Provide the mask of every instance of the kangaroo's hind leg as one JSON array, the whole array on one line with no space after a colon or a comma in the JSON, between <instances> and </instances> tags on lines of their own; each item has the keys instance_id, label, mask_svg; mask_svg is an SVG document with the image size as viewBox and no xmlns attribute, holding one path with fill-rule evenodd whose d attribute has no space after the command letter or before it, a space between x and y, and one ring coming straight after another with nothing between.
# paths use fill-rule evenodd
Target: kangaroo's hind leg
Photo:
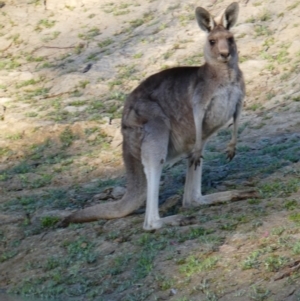
<instances>
[{"instance_id":1,"label":"kangaroo's hind leg","mask_svg":"<svg viewBox=\"0 0 300 301\"><path fill-rule=\"evenodd\" d=\"M180 223L181 217L177 216L171 216L160 219L158 206L159 192L159 187L162 169L166 161L168 149L170 131L169 127L163 118L158 117L149 121L144 125L143 130L144 134L141 147L141 158L147 180L147 197L145 219L143 228L146 230L160 229L164 224L177 225Z\"/></svg>"},{"instance_id":2,"label":"kangaroo's hind leg","mask_svg":"<svg viewBox=\"0 0 300 301\"><path fill-rule=\"evenodd\" d=\"M159 216L158 204L159 192L159 185L163 166L166 160L168 147L169 135L170 130L162 118L157 117L147 122L143 128L143 136L141 148L141 158L147 180L147 194L146 209L144 225L144 229L147 230L157 229L161 227L162 223Z\"/></svg>"}]
</instances>

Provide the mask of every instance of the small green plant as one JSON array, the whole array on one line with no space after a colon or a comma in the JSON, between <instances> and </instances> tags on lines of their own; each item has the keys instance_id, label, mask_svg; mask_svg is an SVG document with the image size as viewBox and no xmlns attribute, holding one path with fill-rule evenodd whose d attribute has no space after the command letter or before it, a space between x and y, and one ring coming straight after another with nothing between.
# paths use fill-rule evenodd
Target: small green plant
<instances>
[{"instance_id":1,"label":"small green plant","mask_svg":"<svg viewBox=\"0 0 300 301\"><path fill-rule=\"evenodd\" d=\"M97 61L95 60L99 60L98 59L99 52L95 52L90 54L87 56L87 61L92 60Z\"/></svg>"},{"instance_id":2,"label":"small green plant","mask_svg":"<svg viewBox=\"0 0 300 301\"><path fill-rule=\"evenodd\" d=\"M137 59L142 57L143 55L143 53L141 52L140 53L136 53L134 56L133 54L133 58Z\"/></svg>"},{"instance_id":3,"label":"small green plant","mask_svg":"<svg viewBox=\"0 0 300 301\"><path fill-rule=\"evenodd\" d=\"M72 131L69 127L66 127L64 131L60 134L59 138L63 145L63 147L67 147L71 146L71 145L76 138L77 140L77 137Z\"/></svg>"},{"instance_id":4,"label":"small green plant","mask_svg":"<svg viewBox=\"0 0 300 301\"><path fill-rule=\"evenodd\" d=\"M280 76L280 80L283 81L284 81L290 78L292 74L289 72L290 73L285 73Z\"/></svg>"},{"instance_id":5,"label":"small green plant","mask_svg":"<svg viewBox=\"0 0 300 301\"><path fill-rule=\"evenodd\" d=\"M263 22L271 20L271 14L270 12L265 10L265 11L262 12L259 17L259 20Z\"/></svg>"},{"instance_id":6,"label":"small green plant","mask_svg":"<svg viewBox=\"0 0 300 301\"><path fill-rule=\"evenodd\" d=\"M29 79L31 80L26 80L16 84L16 88L20 88L30 85L34 85L40 82L40 79L37 80L33 79Z\"/></svg>"},{"instance_id":7,"label":"small green plant","mask_svg":"<svg viewBox=\"0 0 300 301\"><path fill-rule=\"evenodd\" d=\"M115 91L111 93L110 94L108 98L109 99L114 99L118 100L123 101L126 99L127 95L128 94L122 93L124 92Z\"/></svg>"},{"instance_id":8,"label":"small green plant","mask_svg":"<svg viewBox=\"0 0 300 301\"><path fill-rule=\"evenodd\" d=\"M254 30L257 38L259 36L264 36L264 35L268 36L272 34L272 32L267 25L262 25L258 24L260 25L255 25Z\"/></svg>"},{"instance_id":9,"label":"small green plant","mask_svg":"<svg viewBox=\"0 0 300 301\"><path fill-rule=\"evenodd\" d=\"M194 21L195 17L193 13L189 13L187 14L183 14L178 17L178 21L179 20L181 26L186 26L190 21Z\"/></svg>"},{"instance_id":10,"label":"small green plant","mask_svg":"<svg viewBox=\"0 0 300 301\"><path fill-rule=\"evenodd\" d=\"M115 87L114 86L122 85L123 83L124 82L120 79L118 79L108 82L109 89L111 90Z\"/></svg>"},{"instance_id":11,"label":"small green plant","mask_svg":"<svg viewBox=\"0 0 300 301\"><path fill-rule=\"evenodd\" d=\"M101 34L100 29L96 27L94 27L90 29L85 33L81 33L77 36L83 40L90 40L97 36Z\"/></svg>"},{"instance_id":12,"label":"small green plant","mask_svg":"<svg viewBox=\"0 0 300 301\"><path fill-rule=\"evenodd\" d=\"M12 70L18 68L22 64L18 62L16 58L9 58L11 59L3 60L0 62L0 70Z\"/></svg>"},{"instance_id":13,"label":"small green plant","mask_svg":"<svg viewBox=\"0 0 300 301\"><path fill-rule=\"evenodd\" d=\"M130 10L128 9L123 10L125 9L121 10L118 10L113 12L114 17L115 16L124 15L130 13Z\"/></svg>"},{"instance_id":14,"label":"small green plant","mask_svg":"<svg viewBox=\"0 0 300 301\"><path fill-rule=\"evenodd\" d=\"M46 186L50 184L51 184L51 182L53 177L54 176L49 174L45 174L40 177L32 181L29 185L32 188L38 188ZM27 184L27 180L28 179L24 178L24 184Z\"/></svg>"},{"instance_id":15,"label":"small green plant","mask_svg":"<svg viewBox=\"0 0 300 301\"><path fill-rule=\"evenodd\" d=\"M256 22L256 18L254 16L250 16L248 19L247 18L245 22L248 23L255 23Z\"/></svg>"},{"instance_id":16,"label":"small green plant","mask_svg":"<svg viewBox=\"0 0 300 301\"><path fill-rule=\"evenodd\" d=\"M248 202L248 204L255 205L259 204L260 202L261 204L261 200L257 199L249 199Z\"/></svg>"},{"instance_id":17,"label":"small green plant","mask_svg":"<svg viewBox=\"0 0 300 301\"><path fill-rule=\"evenodd\" d=\"M41 31L45 28L50 28L54 26L56 22L55 20L41 19L37 24L35 28L35 32L36 31L40 32Z\"/></svg>"},{"instance_id":18,"label":"small green plant","mask_svg":"<svg viewBox=\"0 0 300 301\"><path fill-rule=\"evenodd\" d=\"M44 36L42 39L43 42L48 42L54 40L59 36L61 32L57 31L55 31L51 33Z\"/></svg>"},{"instance_id":19,"label":"small green plant","mask_svg":"<svg viewBox=\"0 0 300 301\"><path fill-rule=\"evenodd\" d=\"M249 295L250 299L256 301L262 301L267 299L271 292L267 289L253 285L251 288L251 291Z\"/></svg>"},{"instance_id":20,"label":"small green plant","mask_svg":"<svg viewBox=\"0 0 300 301\"><path fill-rule=\"evenodd\" d=\"M160 289L164 291L169 289L172 288L172 287L175 283L174 279L170 278L166 278L168 277L161 275L159 275L155 277L156 282L157 280L158 285L160 288Z\"/></svg>"},{"instance_id":21,"label":"small green plant","mask_svg":"<svg viewBox=\"0 0 300 301\"><path fill-rule=\"evenodd\" d=\"M264 41L263 46L267 48L268 48L273 45L275 44L275 38L273 37L269 37Z\"/></svg>"},{"instance_id":22,"label":"small green plant","mask_svg":"<svg viewBox=\"0 0 300 301\"><path fill-rule=\"evenodd\" d=\"M298 190L300 185L300 181L297 179L290 178L287 182L283 182L279 180L276 180L272 182L264 184L260 186L260 190L262 194L264 197L279 196L288 196L292 193L297 191Z\"/></svg>"},{"instance_id":23,"label":"small green plant","mask_svg":"<svg viewBox=\"0 0 300 301\"><path fill-rule=\"evenodd\" d=\"M290 220L298 224L299 222L300 224L300 213L292 213L289 217Z\"/></svg>"},{"instance_id":24,"label":"small green plant","mask_svg":"<svg viewBox=\"0 0 300 301\"><path fill-rule=\"evenodd\" d=\"M34 112L29 112L25 113L25 116L31 118L37 117L38 115L38 113Z\"/></svg>"},{"instance_id":25,"label":"small green plant","mask_svg":"<svg viewBox=\"0 0 300 301\"><path fill-rule=\"evenodd\" d=\"M1 173L0 176L0 181L6 181L10 178L9 177L7 173Z\"/></svg>"},{"instance_id":26,"label":"small green plant","mask_svg":"<svg viewBox=\"0 0 300 301\"><path fill-rule=\"evenodd\" d=\"M170 58L175 52L175 50L173 49L171 49L169 50L163 54L163 58L166 60Z\"/></svg>"},{"instance_id":27,"label":"small green plant","mask_svg":"<svg viewBox=\"0 0 300 301\"><path fill-rule=\"evenodd\" d=\"M98 41L98 45L101 49L102 48L106 47L113 43L113 40L109 38L108 38L104 40L103 40L99 42Z\"/></svg>"},{"instance_id":28,"label":"small green plant","mask_svg":"<svg viewBox=\"0 0 300 301\"><path fill-rule=\"evenodd\" d=\"M49 271L54 269L60 266L61 266L61 261L58 257L52 256L49 258L48 258L43 268L44 268L45 271Z\"/></svg>"},{"instance_id":29,"label":"small green plant","mask_svg":"<svg viewBox=\"0 0 300 301\"><path fill-rule=\"evenodd\" d=\"M132 255L130 254L123 254L125 255L116 256L118 257L114 258L113 265L112 270L111 268L110 274L115 276L116 275L123 273L126 269L132 258Z\"/></svg>"},{"instance_id":30,"label":"small green plant","mask_svg":"<svg viewBox=\"0 0 300 301\"><path fill-rule=\"evenodd\" d=\"M51 228L55 226L58 222L60 219L58 217L52 216L45 216L41 218L41 226L44 228Z\"/></svg>"},{"instance_id":31,"label":"small green plant","mask_svg":"<svg viewBox=\"0 0 300 301\"><path fill-rule=\"evenodd\" d=\"M26 60L29 62L41 62L45 60L45 57L41 56L39 57L35 57L31 55L30 55L26 57Z\"/></svg>"},{"instance_id":32,"label":"small green plant","mask_svg":"<svg viewBox=\"0 0 300 301\"><path fill-rule=\"evenodd\" d=\"M86 87L90 82L91 81L85 80L84 81L80 81L78 85L80 88L85 89Z\"/></svg>"},{"instance_id":33,"label":"small green plant","mask_svg":"<svg viewBox=\"0 0 300 301\"><path fill-rule=\"evenodd\" d=\"M271 255L264 260L264 264L267 271L274 272L278 271L280 267L287 263L287 259L284 257L276 255Z\"/></svg>"},{"instance_id":34,"label":"small green plant","mask_svg":"<svg viewBox=\"0 0 300 301\"><path fill-rule=\"evenodd\" d=\"M138 27L153 20L154 16L154 13L153 12L149 12L144 14L142 19L137 19L130 21L129 22L131 26L132 29L133 27L133 29Z\"/></svg>"},{"instance_id":35,"label":"small green plant","mask_svg":"<svg viewBox=\"0 0 300 301\"><path fill-rule=\"evenodd\" d=\"M294 200L289 200L285 201L284 205L283 205L285 209L289 210L293 210L299 207L298 201Z\"/></svg>"},{"instance_id":36,"label":"small green plant","mask_svg":"<svg viewBox=\"0 0 300 301\"><path fill-rule=\"evenodd\" d=\"M300 242L296 242L293 246L293 254L298 255L300 255Z\"/></svg>"},{"instance_id":37,"label":"small green plant","mask_svg":"<svg viewBox=\"0 0 300 301\"><path fill-rule=\"evenodd\" d=\"M267 101L268 100L272 100L271 99L276 96L276 93L273 91L269 91L266 96Z\"/></svg>"},{"instance_id":38,"label":"small green plant","mask_svg":"<svg viewBox=\"0 0 300 301\"><path fill-rule=\"evenodd\" d=\"M247 106L247 109L254 111L255 111L261 108L263 106L259 103L255 103L249 106Z\"/></svg>"},{"instance_id":39,"label":"small green plant","mask_svg":"<svg viewBox=\"0 0 300 301\"><path fill-rule=\"evenodd\" d=\"M36 68L38 69L36 70L40 70L46 68L51 68L55 66L53 63L49 62L45 62Z\"/></svg>"},{"instance_id":40,"label":"small green plant","mask_svg":"<svg viewBox=\"0 0 300 301\"><path fill-rule=\"evenodd\" d=\"M186 260L184 264L179 268L179 271L187 277L189 277L202 271L205 271L213 269L216 265L218 261L218 257L213 256L205 258L199 257L191 256L186 259Z\"/></svg>"},{"instance_id":41,"label":"small green plant","mask_svg":"<svg viewBox=\"0 0 300 301\"><path fill-rule=\"evenodd\" d=\"M69 256L71 260L82 261L83 261L89 264L96 262L98 255L94 251L94 243L89 242L89 241L82 237L74 241L67 241L63 243L63 247L65 247Z\"/></svg>"},{"instance_id":42,"label":"small green plant","mask_svg":"<svg viewBox=\"0 0 300 301\"><path fill-rule=\"evenodd\" d=\"M293 9L297 8L300 3L300 1L298 1L293 4L287 7L288 12L289 10L293 10Z\"/></svg>"},{"instance_id":43,"label":"small green plant","mask_svg":"<svg viewBox=\"0 0 300 301\"><path fill-rule=\"evenodd\" d=\"M73 11L75 8L75 6L65 5L65 8L69 9L67 10Z\"/></svg>"},{"instance_id":44,"label":"small green plant","mask_svg":"<svg viewBox=\"0 0 300 301\"><path fill-rule=\"evenodd\" d=\"M136 65L134 64L130 65L120 65L119 68L117 78L117 80L128 79L137 71L136 69Z\"/></svg>"},{"instance_id":45,"label":"small green plant","mask_svg":"<svg viewBox=\"0 0 300 301\"><path fill-rule=\"evenodd\" d=\"M19 253L15 250L11 251L9 251L3 252L0 256L0 263L4 262L16 256Z\"/></svg>"},{"instance_id":46,"label":"small green plant","mask_svg":"<svg viewBox=\"0 0 300 301\"><path fill-rule=\"evenodd\" d=\"M26 162L21 162L21 163L15 166L11 169L11 173L22 174L24 174L34 170L34 169L31 165Z\"/></svg>"},{"instance_id":47,"label":"small green plant","mask_svg":"<svg viewBox=\"0 0 300 301\"><path fill-rule=\"evenodd\" d=\"M77 107L82 106L87 104L87 101L85 100L75 100L77 101L73 101L67 104L70 106L75 106Z\"/></svg>"},{"instance_id":48,"label":"small green plant","mask_svg":"<svg viewBox=\"0 0 300 301\"><path fill-rule=\"evenodd\" d=\"M29 99L33 97L39 96L43 96L47 95L50 90L50 88L38 88L34 90L29 90L31 91L27 93L26 98L27 99Z\"/></svg>"},{"instance_id":49,"label":"small green plant","mask_svg":"<svg viewBox=\"0 0 300 301\"><path fill-rule=\"evenodd\" d=\"M298 96L296 96L291 99L296 102L300 102L300 95Z\"/></svg>"},{"instance_id":50,"label":"small green plant","mask_svg":"<svg viewBox=\"0 0 300 301\"><path fill-rule=\"evenodd\" d=\"M221 227L218 227L222 230L228 231L232 231L236 229L238 224L235 222L227 222L229 223L225 223L219 226Z\"/></svg>"},{"instance_id":51,"label":"small green plant","mask_svg":"<svg viewBox=\"0 0 300 301\"><path fill-rule=\"evenodd\" d=\"M273 236L274 235L281 236L284 232L286 230L285 227L277 227L273 229L272 230L271 232Z\"/></svg>"},{"instance_id":52,"label":"small green plant","mask_svg":"<svg viewBox=\"0 0 300 301\"><path fill-rule=\"evenodd\" d=\"M23 139L24 135L23 133L16 133L14 134L8 135L7 134L6 139L13 140L18 140Z\"/></svg>"},{"instance_id":53,"label":"small green plant","mask_svg":"<svg viewBox=\"0 0 300 301\"><path fill-rule=\"evenodd\" d=\"M131 25L131 27L136 28L140 26L145 23L143 20L144 19L137 19L133 20L129 22Z\"/></svg>"},{"instance_id":54,"label":"small green plant","mask_svg":"<svg viewBox=\"0 0 300 301\"><path fill-rule=\"evenodd\" d=\"M258 250L251 253L242 263L242 269L246 270L247 269L258 268L259 264L258 258L261 254L261 251Z\"/></svg>"}]
</instances>

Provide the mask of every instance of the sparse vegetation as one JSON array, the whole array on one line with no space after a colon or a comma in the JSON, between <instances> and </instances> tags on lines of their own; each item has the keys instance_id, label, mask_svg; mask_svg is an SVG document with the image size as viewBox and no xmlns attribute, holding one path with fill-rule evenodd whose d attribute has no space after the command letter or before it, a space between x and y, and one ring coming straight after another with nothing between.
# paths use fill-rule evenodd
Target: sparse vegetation
<instances>
[{"instance_id":1,"label":"sparse vegetation","mask_svg":"<svg viewBox=\"0 0 300 301\"><path fill-rule=\"evenodd\" d=\"M109 38L108 38L104 40L103 39L100 43L99 41L98 45L101 49L102 48L106 47L112 44L113 42L113 40Z\"/></svg>"},{"instance_id":2,"label":"sparse vegetation","mask_svg":"<svg viewBox=\"0 0 300 301\"><path fill-rule=\"evenodd\" d=\"M197 29L193 4L181 2L159 3L154 0L139 3L113 0L96 5L89 3L66 5L58 3L58 10L48 1L32 0L12 6L6 5L1 10L0 36L2 40L0 69L1 73L0 94L0 284L0 289L29 298L100 301L109 300L140 301L171 299L177 301L214 301L226 299L251 300L300 299L298 262L300 253L299 234L300 217L299 210L300 173L299 112L300 96L298 92L300 52L296 49L299 1L289 1L284 11L275 11L282 4L277 0L269 5L257 0L240 7L244 17L238 21L236 39L240 54L241 68L247 81L246 109L241 118L236 156L229 163L224 153L231 138L232 125L225 126L208 143L203 156L203 194L235 189L257 189L259 197L226 204L185 209L181 208L185 176L186 162L185 157L171 168L164 168L160 188L161 215L181 214L194 224L168 227L147 234L142 229L144 208L125 218L107 221L102 220L85 224L72 224L65 228L59 228L60 217L93 204L120 200L118 189L126 186L122 164L120 126L121 113L127 95L143 80L156 71L176 66L199 66L204 62L202 36ZM222 11L224 3L219 0L217 4L207 8L216 14Z\"/></svg>"},{"instance_id":3,"label":"sparse vegetation","mask_svg":"<svg viewBox=\"0 0 300 301\"><path fill-rule=\"evenodd\" d=\"M101 34L100 29L96 27L94 27L90 29L87 32L83 33L79 33L78 36L80 39L85 40L91 40L95 37Z\"/></svg>"},{"instance_id":4,"label":"sparse vegetation","mask_svg":"<svg viewBox=\"0 0 300 301\"><path fill-rule=\"evenodd\" d=\"M55 20L41 19L37 24L35 28L36 29L34 30L39 32L46 28L51 28L55 25L56 21Z\"/></svg>"}]
</instances>

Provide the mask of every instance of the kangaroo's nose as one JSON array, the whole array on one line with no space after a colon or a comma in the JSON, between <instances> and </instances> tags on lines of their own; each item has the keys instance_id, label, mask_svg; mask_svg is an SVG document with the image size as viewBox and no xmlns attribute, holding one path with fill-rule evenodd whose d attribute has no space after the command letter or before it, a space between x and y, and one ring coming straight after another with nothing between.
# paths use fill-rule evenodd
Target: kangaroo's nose
<instances>
[{"instance_id":1,"label":"kangaroo's nose","mask_svg":"<svg viewBox=\"0 0 300 301\"><path fill-rule=\"evenodd\" d=\"M225 59L229 57L229 52L220 52L220 56Z\"/></svg>"}]
</instances>

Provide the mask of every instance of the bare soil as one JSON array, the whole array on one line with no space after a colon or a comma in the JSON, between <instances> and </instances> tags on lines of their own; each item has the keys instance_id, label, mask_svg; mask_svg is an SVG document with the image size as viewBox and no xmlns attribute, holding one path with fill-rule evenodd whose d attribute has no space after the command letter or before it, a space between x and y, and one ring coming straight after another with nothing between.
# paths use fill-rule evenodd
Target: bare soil
<instances>
[{"instance_id":1,"label":"bare soil","mask_svg":"<svg viewBox=\"0 0 300 301\"><path fill-rule=\"evenodd\" d=\"M143 78L167 67L202 64L204 35L197 26L194 16L195 7L204 6L217 16L231 1L177 1L141 0L133 1L11 0L0 8L0 247L0 291L30 297L78 300L132 301L155 300L189 301L196 300L244 300L300 301L300 118L300 46L299 33L300 1L240 1L240 18L234 30L240 54L240 65L246 78L247 96L240 127L237 156L227 163L224 151L230 138L231 127L225 127L207 144L203 177L204 193L234 189L257 188L261 198L184 211L180 208L185 176L185 161L163 172L160 198L162 215L181 213L195 218L194 225L166 228L148 234L142 230L144 208L125 218L70 226L64 229L57 227L58 220L73 211L99 202L113 201L119 198L126 185L121 154L120 118L125 97Z\"/></svg>"}]
</instances>

